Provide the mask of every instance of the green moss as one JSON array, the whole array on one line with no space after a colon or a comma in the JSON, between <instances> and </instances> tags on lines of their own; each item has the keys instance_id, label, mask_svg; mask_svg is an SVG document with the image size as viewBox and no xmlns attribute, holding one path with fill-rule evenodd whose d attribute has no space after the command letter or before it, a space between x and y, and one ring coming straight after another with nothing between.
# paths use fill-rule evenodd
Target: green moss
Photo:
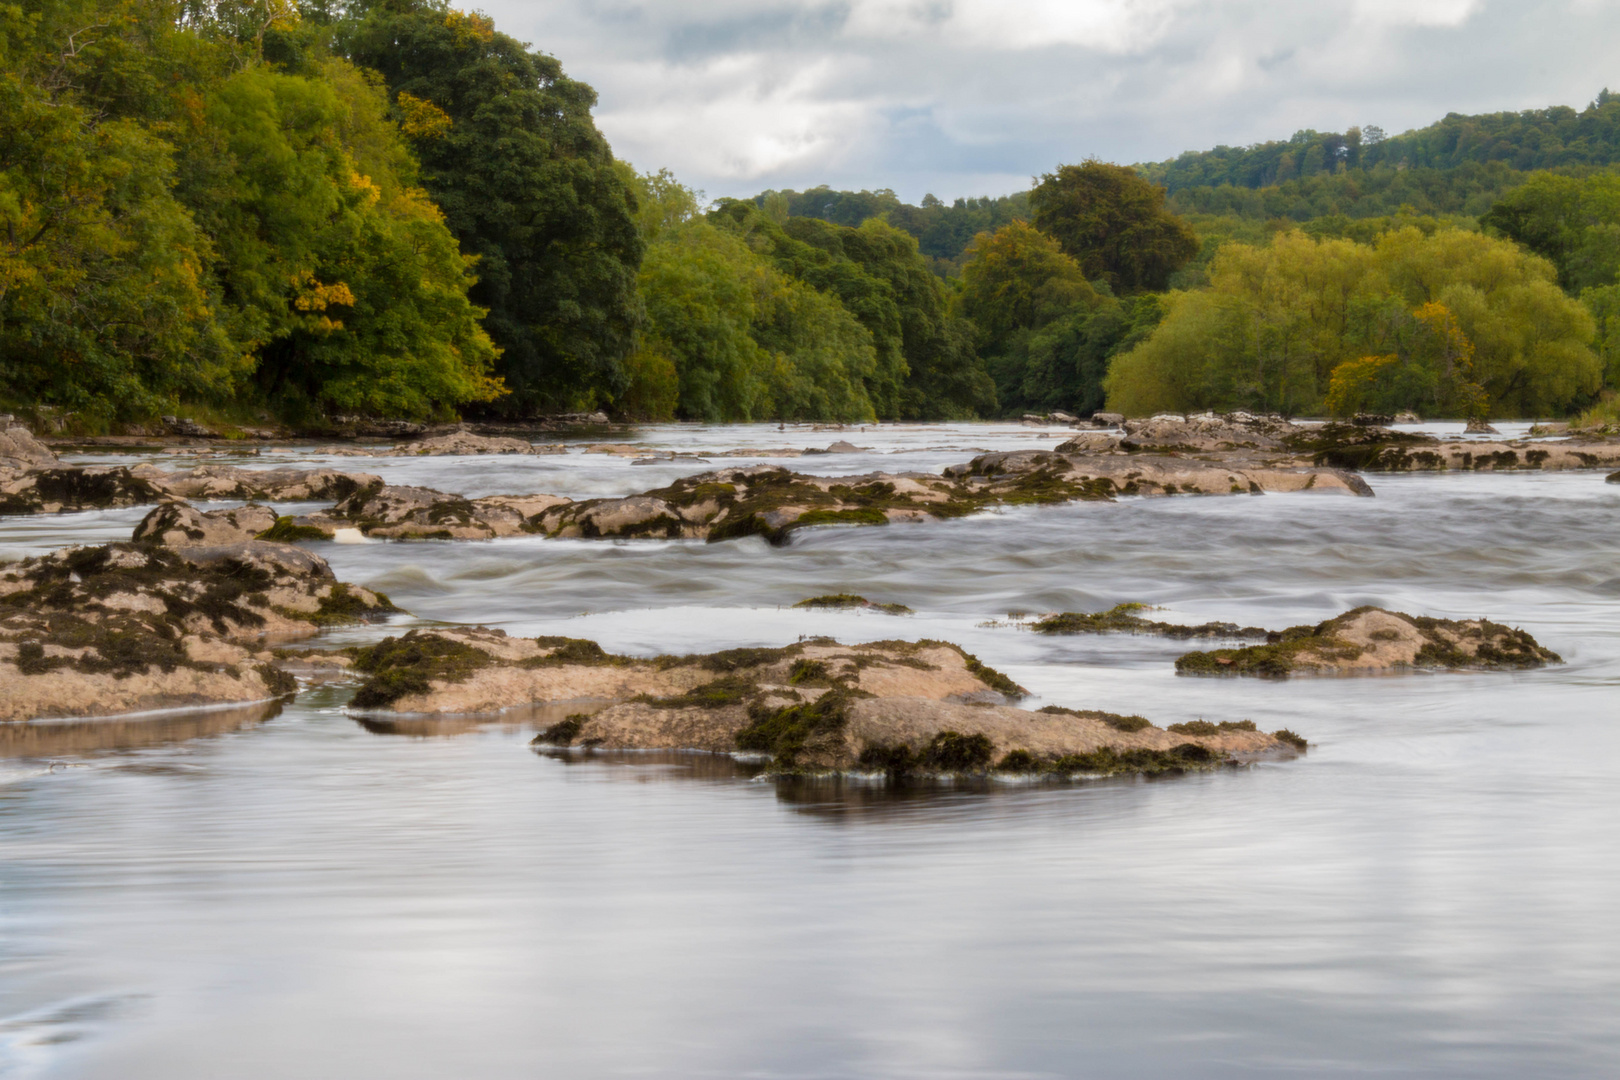
<instances>
[{"instance_id":1,"label":"green moss","mask_svg":"<svg viewBox=\"0 0 1620 1080\"><path fill-rule=\"evenodd\" d=\"M984 664L974 655L961 651L967 670L987 686L1011 698L1021 698L1027 696L1028 691L1004 674Z\"/></svg>"},{"instance_id":2,"label":"green moss","mask_svg":"<svg viewBox=\"0 0 1620 1080\"><path fill-rule=\"evenodd\" d=\"M1243 648L1193 652L1178 658L1174 664L1179 674L1202 675L1246 675L1275 678L1287 677L1305 661L1319 659L1330 662L1339 659L1353 659L1361 654L1361 648L1330 635L1318 635L1313 627L1296 627L1283 632L1276 642Z\"/></svg>"},{"instance_id":3,"label":"green moss","mask_svg":"<svg viewBox=\"0 0 1620 1080\"><path fill-rule=\"evenodd\" d=\"M1052 714L1062 714L1099 720L1113 729L1126 733L1133 733L1153 726L1147 719L1138 715L1124 715L1094 710L1077 710L1060 706L1050 705L1040 708L1038 712Z\"/></svg>"},{"instance_id":4,"label":"green moss","mask_svg":"<svg viewBox=\"0 0 1620 1080\"><path fill-rule=\"evenodd\" d=\"M982 773L988 769L992 760L994 747L989 737L981 733L967 735L951 730L943 730L936 733L922 750L914 752L904 744L869 743L858 756L857 763L864 770L885 772L893 778L902 778L916 772L936 773Z\"/></svg>"},{"instance_id":5,"label":"green moss","mask_svg":"<svg viewBox=\"0 0 1620 1080\"><path fill-rule=\"evenodd\" d=\"M1203 737L1212 736L1231 731L1257 731L1256 725L1251 720L1235 721L1223 721L1215 724L1198 718L1198 720L1170 724L1166 730L1172 733Z\"/></svg>"},{"instance_id":6,"label":"green moss","mask_svg":"<svg viewBox=\"0 0 1620 1080\"><path fill-rule=\"evenodd\" d=\"M1008 753L997 766L997 771L1028 774L1042 774L1054 776L1095 775L1104 776L1130 774L1155 775L1216 768L1230 761L1225 756L1193 743L1185 743L1166 751L1137 748L1124 750L1109 746L1087 753L1041 758L1025 750L1015 750Z\"/></svg>"},{"instance_id":7,"label":"green moss","mask_svg":"<svg viewBox=\"0 0 1620 1080\"><path fill-rule=\"evenodd\" d=\"M795 686L831 686L831 677L826 662L800 659L793 664L789 674L789 684Z\"/></svg>"},{"instance_id":8,"label":"green moss","mask_svg":"<svg viewBox=\"0 0 1620 1080\"><path fill-rule=\"evenodd\" d=\"M751 679L737 675L727 675L721 678L694 688L680 695L662 698L645 695L634 699L654 707L667 709L696 708L716 709L750 702L759 695L759 686Z\"/></svg>"},{"instance_id":9,"label":"green moss","mask_svg":"<svg viewBox=\"0 0 1620 1080\"><path fill-rule=\"evenodd\" d=\"M1011 773L1037 773L1043 771L1041 761L1028 751L1023 749L1015 749L1007 753L996 766L996 771Z\"/></svg>"},{"instance_id":10,"label":"green moss","mask_svg":"<svg viewBox=\"0 0 1620 1080\"><path fill-rule=\"evenodd\" d=\"M815 509L807 511L799 516L788 528L796 528L823 525L850 524L859 525L885 525L889 523L886 515L882 510L871 507L856 507L834 510Z\"/></svg>"},{"instance_id":11,"label":"green moss","mask_svg":"<svg viewBox=\"0 0 1620 1080\"><path fill-rule=\"evenodd\" d=\"M289 543L301 541L331 540L334 536L331 532L315 526L296 523L296 519L290 516L278 516L274 525L257 536L260 540Z\"/></svg>"},{"instance_id":12,"label":"green moss","mask_svg":"<svg viewBox=\"0 0 1620 1080\"><path fill-rule=\"evenodd\" d=\"M529 658L520 662L519 667L536 668L568 665L587 666L622 666L633 662L630 658L608 653L595 641L551 635L534 638L539 647L551 650L547 655Z\"/></svg>"},{"instance_id":13,"label":"green moss","mask_svg":"<svg viewBox=\"0 0 1620 1080\"><path fill-rule=\"evenodd\" d=\"M1032 624L1030 629L1043 634L1074 634L1118 632L1156 635L1179 639L1199 638L1266 637L1267 631L1256 627L1240 627L1232 623L1213 622L1195 625L1181 625L1146 619L1136 613L1149 609L1147 605L1136 603L1122 603L1106 611L1094 613L1063 613L1045 617Z\"/></svg>"},{"instance_id":14,"label":"green moss","mask_svg":"<svg viewBox=\"0 0 1620 1080\"><path fill-rule=\"evenodd\" d=\"M751 723L736 734L736 744L739 750L770 753L778 769L790 770L798 765L800 755L841 735L847 723L848 709L855 696L844 690L831 690L812 702L791 705L774 710L757 704L750 711Z\"/></svg>"},{"instance_id":15,"label":"green moss","mask_svg":"<svg viewBox=\"0 0 1620 1080\"><path fill-rule=\"evenodd\" d=\"M376 600L375 604L350 588L348 584L340 582L335 584L327 594L320 598L317 611L312 614L298 614L299 617L320 626L326 626L368 621L379 615L395 612L399 610L384 594L374 593Z\"/></svg>"},{"instance_id":16,"label":"green moss","mask_svg":"<svg viewBox=\"0 0 1620 1080\"><path fill-rule=\"evenodd\" d=\"M407 696L429 692L434 681L453 683L464 681L476 671L493 663L494 658L486 652L465 643L418 631L412 631L401 638L390 637L375 645L356 650L354 669L368 675L368 680L357 692L352 703L355 707L367 709L385 707Z\"/></svg>"},{"instance_id":17,"label":"green moss","mask_svg":"<svg viewBox=\"0 0 1620 1080\"><path fill-rule=\"evenodd\" d=\"M782 648L767 648L749 647L726 650L693 658L684 658L685 662L695 662L709 671L726 672L774 664L801 651L797 645Z\"/></svg>"},{"instance_id":18,"label":"green moss","mask_svg":"<svg viewBox=\"0 0 1620 1080\"><path fill-rule=\"evenodd\" d=\"M854 594L841 593L814 597L803 600L793 605L795 608L812 609L870 609L893 615L911 614L912 610L907 606L896 603L879 604Z\"/></svg>"},{"instance_id":19,"label":"green moss","mask_svg":"<svg viewBox=\"0 0 1620 1080\"><path fill-rule=\"evenodd\" d=\"M570 746L590 719L588 714L570 714L562 721L548 727L532 740L532 745Z\"/></svg>"}]
</instances>

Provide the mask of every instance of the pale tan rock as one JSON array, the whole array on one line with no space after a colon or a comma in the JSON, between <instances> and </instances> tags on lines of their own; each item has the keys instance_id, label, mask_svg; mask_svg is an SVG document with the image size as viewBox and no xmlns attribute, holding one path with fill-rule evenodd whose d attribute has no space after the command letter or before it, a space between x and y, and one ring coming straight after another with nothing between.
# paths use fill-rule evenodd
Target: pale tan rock
<instances>
[{"instance_id":1,"label":"pale tan rock","mask_svg":"<svg viewBox=\"0 0 1620 1080\"><path fill-rule=\"evenodd\" d=\"M226 544L252 540L275 525L278 517L272 509L254 504L241 507L202 512L185 502L165 502L155 508L136 527L131 540L137 543L150 542L172 547Z\"/></svg>"}]
</instances>

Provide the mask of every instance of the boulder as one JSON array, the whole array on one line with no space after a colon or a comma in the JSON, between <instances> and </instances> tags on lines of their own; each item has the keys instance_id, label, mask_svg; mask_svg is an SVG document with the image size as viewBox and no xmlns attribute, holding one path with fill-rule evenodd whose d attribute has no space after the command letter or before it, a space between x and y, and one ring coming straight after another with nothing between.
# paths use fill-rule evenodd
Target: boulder
<instances>
[{"instance_id":1,"label":"boulder","mask_svg":"<svg viewBox=\"0 0 1620 1080\"><path fill-rule=\"evenodd\" d=\"M5 566L0 579L0 722L55 716L102 716L136 711L259 701L291 691L293 679L275 669L260 642L309 636L322 626L377 618L395 610L384 596L336 581L326 562L298 548L256 540L215 545L168 548L151 543L72 548Z\"/></svg>"},{"instance_id":2,"label":"boulder","mask_svg":"<svg viewBox=\"0 0 1620 1080\"><path fill-rule=\"evenodd\" d=\"M1501 434L1498 430L1487 421L1479 418L1470 418L1465 427L1465 434Z\"/></svg>"},{"instance_id":3,"label":"boulder","mask_svg":"<svg viewBox=\"0 0 1620 1080\"><path fill-rule=\"evenodd\" d=\"M553 453L561 451L562 447L539 448L526 440L516 438L480 436L464 430L454 432L396 446L390 453L395 456L490 455Z\"/></svg>"},{"instance_id":4,"label":"boulder","mask_svg":"<svg viewBox=\"0 0 1620 1080\"><path fill-rule=\"evenodd\" d=\"M1295 673L1372 673L1425 668L1495 670L1521 670L1563 662L1557 654L1539 645L1529 633L1482 619L1459 621L1414 616L1373 607L1361 607L1315 626L1300 626L1269 635L1265 645L1189 653L1176 660L1176 670L1182 674L1282 677Z\"/></svg>"},{"instance_id":5,"label":"boulder","mask_svg":"<svg viewBox=\"0 0 1620 1080\"><path fill-rule=\"evenodd\" d=\"M382 479L374 475L345 473L329 469L302 470L293 468L249 469L227 465L202 465L190 470L161 475L161 486L167 491L187 499L218 500L247 500L275 502L340 500L369 485L382 485Z\"/></svg>"},{"instance_id":6,"label":"boulder","mask_svg":"<svg viewBox=\"0 0 1620 1080\"><path fill-rule=\"evenodd\" d=\"M50 468L60 465L59 459L51 450L36 438L28 428L16 422L9 416L0 417L0 469L31 469Z\"/></svg>"},{"instance_id":7,"label":"boulder","mask_svg":"<svg viewBox=\"0 0 1620 1080\"><path fill-rule=\"evenodd\" d=\"M268 507L252 504L237 508L201 512L187 502L166 502L153 509L136 527L131 540L136 543L148 542L170 547L188 547L202 545L217 545L252 540L273 528L277 522L277 514Z\"/></svg>"},{"instance_id":8,"label":"boulder","mask_svg":"<svg viewBox=\"0 0 1620 1080\"><path fill-rule=\"evenodd\" d=\"M158 502L168 495L168 491L160 484L126 467L85 467L58 466L20 472L0 470L0 515L68 512L129 506Z\"/></svg>"}]
</instances>

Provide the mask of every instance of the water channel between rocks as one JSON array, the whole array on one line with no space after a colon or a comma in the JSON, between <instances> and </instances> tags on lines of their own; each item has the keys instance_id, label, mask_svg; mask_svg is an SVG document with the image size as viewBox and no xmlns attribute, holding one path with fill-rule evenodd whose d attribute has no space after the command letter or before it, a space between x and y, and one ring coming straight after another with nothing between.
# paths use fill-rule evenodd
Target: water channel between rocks
<instances>
[{"instance_id":1,"label":"water channel between rocks","mask_svg":"<svg viewBox=\"0 0 1620 1080\"><path fill-rule=\"evenodd\" d=\"M638 655L789 643L804 635L953 640L1052 703L1142 714L1161 724L1200 717L1295 729L1313 744L1303 759L1169 779L896 791L852 783L754 781L726 758L672 754L550 758L527 746L540 715L485 722L362 723L342 711L349 689L317 686L280 708L60 725L0 764L0 1075L24 1077L758 1077L1617 1076L1620 1059L1620 488L1591 473L1370 476L1376 499L1299 495L1148 499L1012 510L929 524L802 530L790 544L509 540L480 543L313 544L341 578L385 591L413 617L330 635L347 644L438 621L586 638ZM1568 662L1545 671L1270 681L1178 679L1170 663L1186 645L1142 636L1041 637L1007 620L1008 613L1099 609L1127 600L1162 605L1161 619L1289 626L1364 605L1521 625ZM850 440L872 452L781 461L803 471L936 470L983 450L1044 445L1027 427L957 425L866 433L666 427L636 433L651 449L708 451ZM711 466L572 453L542 458L334 459L338 467L463 493L628 494ZM0 559L126 536L145 509L0 520ZM832 591L909 605L915 616L792 610L794 601ZM311 452L252 458L264 467L324 459Z\"/></svg>"}]
</instances>

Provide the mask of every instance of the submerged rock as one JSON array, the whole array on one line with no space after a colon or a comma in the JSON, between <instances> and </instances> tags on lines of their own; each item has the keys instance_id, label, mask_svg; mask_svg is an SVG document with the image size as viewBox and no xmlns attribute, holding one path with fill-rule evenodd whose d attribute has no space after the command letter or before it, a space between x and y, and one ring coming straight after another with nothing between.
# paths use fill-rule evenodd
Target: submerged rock
<instances>
[{"instance_id":1,"label":"submerged rock","mask_svg":"<svg viewBox=\"0 0 1620 1080\"><path fill-rule=\"evenodd\" d=\"M396 610L384 596L336 581L325 561L296 547L255 541L170 548L149 542L68 549L0 568L0 720L23 720L46 716L101 716L136 711L263 700L292 690L291 678L275 669L259 643L265 639L305 637L326 625L363 620Z\"/></svg>"},{"instance_id":2,"label":"submerged rock","mask_svg":"<svg viewBox=\"0 0 1620 1080\"><path fill-rule=\"evenodd\" d=\"M797 602L793 606L801 609L872 610L891 615L911 615L913 610L903 604L893 603L877 603L855 594L829 594L810 598Z\"/></svg>"},{"instance_id":3,"label":"submerged rock","mask_svg":"<svg viewBox=\"0 0 1620 1080\"><path fill-rule=\"evenodd\" d=\"M537 744L612 749L684 749L768 755L777 772L848 770L893 773L982 773L996 768L1013 772L1099 773L1209 767L1239 758L1294 752L1293 744L1240 723L1191 734L1157 728L1141 718L1059 708L1033 712L1012 705L1025 692L1006 677L950 643L890 641L851 646L820 638L781 648L735 649L713 654L644 660L607 654L595 642L562 638L514 639L497 630L473 629L416 631L355 652L355 668L369 677L354 699L356 709L418 715L493 713L521 706L582 702L582 710L542 733Z\"/></svg>"},{"instance_id":4,"label":"submerged rock","mask_svg":"<svg viewBox=\"0 0 1620 1080\"><path fill-rule=\"evenodd\" d=\"M1535 668L1563 662L1557 654L1540 646L1528 632L1481 619L1458 621L1413 616L1372 607L1361 607L1314 626L1302 626L1271 634L1266 645L1188 653L1176 661L1176 670L1182 674L1284 676L1297 672L1332 673L1368 673L1418 668L1491 670Z\"/></svg>"},{"instance_id":5,"label":"submerged rock","mask_svg":"<svg viewBox=\"0 0 1620 1080\"><path fill-rule=\"evenodd\" d=\"M1122 603L1104 612L1088 613L1067 612L1045 616L1031 624L1030 628L1038 633L1060 635L1115 632L1153 635L1179 639L1202 638L1268 638L1268 631L1258 627L1241 627L1234 623L1212 622L1201 624L1176 624L1147 619L1136 613L1149 610L1147 605L1136 603Z\"/></svg>"}]
</instances>

